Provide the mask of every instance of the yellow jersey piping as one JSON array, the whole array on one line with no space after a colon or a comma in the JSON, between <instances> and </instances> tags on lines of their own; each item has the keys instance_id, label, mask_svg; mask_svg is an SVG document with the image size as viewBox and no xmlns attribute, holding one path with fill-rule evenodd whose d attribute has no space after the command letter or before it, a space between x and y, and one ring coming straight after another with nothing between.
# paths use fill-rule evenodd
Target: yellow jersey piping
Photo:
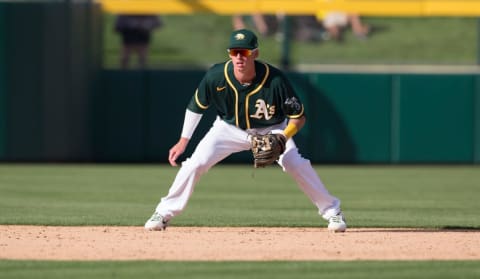
<instances>
[{"instance_id":1,"label":"yellow jersey piping","mask_svg":"<svg viewBox=\"0 0 480 279\"><path fill-rule=\"evenodd\" d=\"M265 76L259 86L258 86L252 91L246 95L245 106L245 111L246 129L250 129L250 125L248 109L249 105L249 97L254 94L258 92L262 88L266 81L269 75L269 68L267 64L263 63L261 63L265 66L266 70ZM232 61L233 60L229 60L225 65L224 70L224 74L228 84L233 90L235 94L235 116L236 126L239 127L238 101L238 92L237 90L230 79L228 75L228 66Z\"/></svg>"},{"instance_id":2,"label":"yellow jersey piping","mask_svg":"<svg viewBox=\"0 0 480 279\"><path fill-rule=\"evenodd\" d=\"M206 110L208 107L208 105L203 105L200 101L198 97L198 89L196 89L195 94L195 100L197 105L202 109Z\"/></svg>"},{"instance_id":3,"label":"yellow jersey piping","mask_svg":"<svg viewBox=\"0 0 480 279\"><path fill-rule=\"evenodd\" d=\"M235 94L235 116L236 126L239 127L238 110L238 92L237 90L231 81L228 75L228 66L232 61L233 60L229 60L226 64L225 62L224 71L224 75L229 85L233 90Z\"/></svg>"},{"instance_id":4,"label":"yellow jersey piping","mask_svg":"<svg viewBox=\"0 0 480 279\"><path fill-rule=\"evenodd\" d=\"M267 64L263 63L262 63L265 67L266 68L265 75L260 85L251 92L246 95L245 108L245 109L246 129L250 129L249 112L248 110L249 106L249 97L256 93L262 88L266 81L269 75L269 68Z\"/></svg>"},{"instance_id":5,"label":"yellow jersey piping","mask_svg":"<svg viewBox=\"0 0 480 279\"><path fill-rule=\"evenodd\" d=\"M301 118L299 117L303 116L304 112L304 107L302 103L302 109L300 113L293 115L288 115L287 114L288 118L294 118L292 119Z\"/></svg>"}]
</instances>

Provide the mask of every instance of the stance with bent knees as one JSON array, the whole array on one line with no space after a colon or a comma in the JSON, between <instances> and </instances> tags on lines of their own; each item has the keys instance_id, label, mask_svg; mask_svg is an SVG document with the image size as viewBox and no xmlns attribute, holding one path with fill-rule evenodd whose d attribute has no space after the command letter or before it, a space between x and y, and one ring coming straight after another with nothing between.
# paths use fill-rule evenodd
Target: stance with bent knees
<instances>
[{"instance_id":1,"label":"stance with bent knees","mask_svg":"<svg viewBox=\"0 0 480 279\"><path fill-rule=\"evenodd\" d=\"M212 66L202 79L186 110L183 128L180 139L169 151L169 161L172 166L177 166L176 160L184 151L204 112L211 107L217 111L217 117L211 128L200 142L189 159L183 162L166 196L162 198L151 218L145 224L145 230L165 230L169 221L183 211L200 177L213 166L233 153L252 149L252 135L281 134L282 153L276 162L297 182L298 186L310 199L317 208L319 215L328 221L328 230L335 232L344 232L346 228L345 219L340 208L340 201L329 193L308 160L300 155L292 137L304 126L306 119L303 106L288 80L280 70L266 63L257 60L259 52L256 34L248 30L243 29L232 32L228 49L230 60Z\"/></svg>"}]
</instances>

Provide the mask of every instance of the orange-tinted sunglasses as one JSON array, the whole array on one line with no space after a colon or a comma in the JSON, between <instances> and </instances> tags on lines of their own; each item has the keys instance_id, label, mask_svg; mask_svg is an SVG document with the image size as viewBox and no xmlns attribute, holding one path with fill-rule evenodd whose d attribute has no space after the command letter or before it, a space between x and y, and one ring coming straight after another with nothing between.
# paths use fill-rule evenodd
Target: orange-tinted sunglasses
<instances>
[{"instance_id":1,"label":"orange-tinted sunglasses","mask_svg":"<svg viewBox=\"0 0 480 279\"><path fill-rule=\"evenodd\" d=\"M229 54L229 55L233 56L237 56L239 53L241 56L248 57L253 54L253 50L247 49L229 49L227 50Z\"/></svg>"}]
</instances>

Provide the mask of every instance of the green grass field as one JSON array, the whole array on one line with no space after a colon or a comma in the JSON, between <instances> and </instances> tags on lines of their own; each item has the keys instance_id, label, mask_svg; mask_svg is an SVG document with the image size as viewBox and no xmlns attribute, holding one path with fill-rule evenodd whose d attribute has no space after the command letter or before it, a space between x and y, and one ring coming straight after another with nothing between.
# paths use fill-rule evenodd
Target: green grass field
<instances>
[{"instance_id":1,"label":"green grass field","mask_svg":"<svg viewBox=\"0 0 480 279\"><path fill-rule=\"evenodd\" d=\"M340 44L333 41L317 42L302 42L294 41L291 45L291 64L429 64L476 65L478 60L478 23L476 18L443 18L439 17L429 18L374 18L364 18L364 21L376 29L368 40L358 40L352 35L351 31L347 31L344 42ZM165 24L163 29L155 31L152 42L149 62L153 68L160 67L196 66L203 67L228 59L225 47L232 28L231 16L201 15L185 16L165 15L164 20ZM104 66L108 68L119 68L119 58L120 38L118 34L113 32L114 15L105 14L104 23ZM282 45L275 36L260 37L261 59L279 65L282 53Z\"/></svg>"},{"instance_id":2,"label":"green grass field","mask_svg":"<svg viewBox=\"0 0 480 279\"><path fill-rule=\"evenodd\" d=\"M358 261L336 262L252 262L160 262L156 261L128 262L63 262L19 261L0 261L0 278L28 279L33 278L60 279L67 278L71 279L100 278L104 279L115 278L166 278L223 279L246 278L252 279L261 278L290 279L298 278L307 279L345 279L378 278L404 279L429 278L433 279L444 278L478 278L480 271L480 264L475 261L388 261Z\"/></svg>"},{"instance_id":3,"label":"green grass field","mask_svg":"<svg viewBox=\"0 0 480 279\"><path fill-rule=\"evenodd\" d=\"M0 169L0 224L73 225L142 225L152 212L160 197L166 193L177 169L164 165L101 165L79 164L1 164ZM478 200L480 169L476 166L315 166L331 193L341 198L350 227L399 227L480 229L480 204ZM112 261L96 262L20 261L2 260L0 264L0 278L129 278L133 277L192 278L296 278L300 275L304 278L478 278L480 274L480 261L422 261L282 262L169 262L143 261L121 262ZM325 226L315 209L290 179L277 167L255 170L249 165L218 165L202 178L185 212L173 220L172 226Z\"/></svg>"},{"instance_id":4,"label":"green grass field","mask_svg":"<svg viewBox=\"0 0 480 279\"><path fill-rule=\"evenodd\" d=\"M161 196L165 195L178 169L163 165L30 165L0 165L0 224L96 225L142 225L152 212ZM343 209L348 217L350 227L414 227L437 228L480 228L480 204L478 200L480 169L476 166L317 166L316 169L332 194L338 196L343 202ZM264 169L255 169L247 165L219 165L210 170L200 181L185 212L172 221L175 226L324 226L312 204L297 187L292 179L275 166Z\"/></svg>"}]
</instances>

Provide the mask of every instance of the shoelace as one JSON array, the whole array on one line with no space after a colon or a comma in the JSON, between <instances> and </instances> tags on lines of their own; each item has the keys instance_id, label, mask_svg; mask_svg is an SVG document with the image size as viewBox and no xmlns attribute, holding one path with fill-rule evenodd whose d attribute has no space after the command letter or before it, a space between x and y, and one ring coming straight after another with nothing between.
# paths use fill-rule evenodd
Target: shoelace
<instances>
[{"instance_id":1,"label":"shoelace","mask_svg":"<svg viewBox=\"0 0 480 279\"><path fill-rule=\"evenodd\" d=\"M154 213L151 218L152 221L160 221L164 222L163 219L163 218L160 214L156 213Z\"/></svg>"},{"instance_id":2,"label":"shoelace","mask_svg":"<svg viewBox=\"0 0 480 279\"><path fill-rule=\"evenodd\" d=\"M333 215L330 219L331 222L339 223L342 222L342 216L340 215L335 215L334 217Z\"/></svg>"}]
</instances>

